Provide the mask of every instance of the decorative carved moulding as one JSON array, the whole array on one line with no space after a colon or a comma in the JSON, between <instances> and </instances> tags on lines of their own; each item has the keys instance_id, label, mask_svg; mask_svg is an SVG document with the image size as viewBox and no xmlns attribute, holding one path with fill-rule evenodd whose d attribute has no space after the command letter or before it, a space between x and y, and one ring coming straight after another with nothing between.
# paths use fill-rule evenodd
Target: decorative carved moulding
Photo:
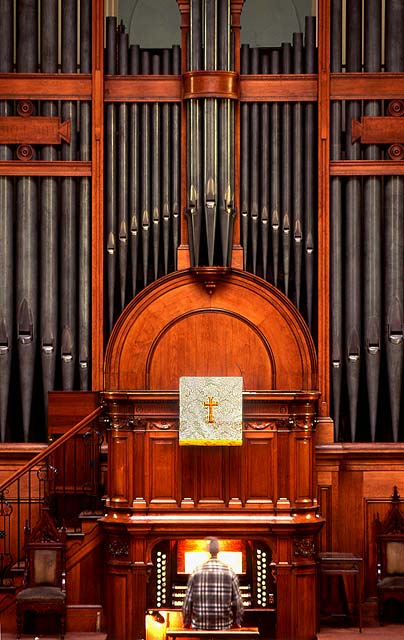
<instances>
[{"instance_id":1,"label":"decorative carved moulding","mask_svg":"<svg viewBox=\"0 0 404 640\"><path fill-rule=\"evenodd\" d=\"M202 266L198 267L192 267L190 270L194 277L205 286L206 290L210 295L213 294L216 287L218 283L224 279L231 271L231 267L219 266Z\"/></svg>"},{"instance_id":2,"label":"decorative carved moulding","mask_svg":"<svg viewBox=\"0 0 404 640\"><path fill-rule=\"evenodd\" d=\"M24 144L28 143L37 144L60 144L62 139L70 144L70 120L62 122L59 117L33 116L22 116L0 117L0 144Z\"/></svg>"},{"instance_id":3,"label":"decorative carved moulding","mask_svg":"<svg viewBox=\"0 0 404 640\"><path fill-rule=\"evenodd\" d=\"M184 86L183 88L184 92L184 99L211 97L209 98L219 98L238 99L239 95L239 90L238 73L231 71L216 70L214 71L202 70L186 72L183 76Z\"/></svg>"},{"instance_id":4,"label":"decorative carved moulding","mask_svg":"<svg viewBox=\"0 0 404 640\"><path fill-rule=\"evenodd\" d=\"M246 427L252 430L303 430L313 428L316 405L319 395L317 391L290 392L286 391L268 391L254 392L244 391L243 396L243 418ZM111 429L117 424L119 429L135 430L143 427L165 429L170 425L177 427L177 422L179 414L179 394L175 391L104 391L101 396L111 423Z\"/></svg>"}]
</instances>

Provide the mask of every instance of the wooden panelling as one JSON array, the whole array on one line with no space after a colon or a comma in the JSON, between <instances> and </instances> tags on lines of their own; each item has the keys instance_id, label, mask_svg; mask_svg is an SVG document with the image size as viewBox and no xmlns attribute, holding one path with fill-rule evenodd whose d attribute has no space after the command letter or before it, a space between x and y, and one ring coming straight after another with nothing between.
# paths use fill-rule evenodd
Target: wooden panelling
<instances>
[{"instance_id":1,"label":"wooden panelling","mask_svg":"<svg viewBox=\"0 0 404 640\"><path fill-rule=\"evenodd\" d=\"M311 504L312 498L311 494L312 488L312 480L313 458L311 437L303 434L297 433L295 437L295 464L291 466L295 469L295 489L294 494L296 503L301 503L303 504L307 502Z\"/></svg>"},{"instance_id":2,"label":"wooden panelling","mask_svg":"<svg viewBox=\"0 0 404 640\"><path fill-rule=\"evenodd\" d=\"M307 628L316 628L316 619L317 613L316 600L309 596L316 590L316 570L313 564L311 566L305 567L300 567L294 572L293 591L293 608L296 613L294 621L295 622L293 638L297 639L306 637Z\"/></svg>"},{"instance_id":3,"label":"wooden panelling","mask_svg":"<svg viewBox=\"0 0 404 640\"><path fill-rule=\"evenodd\" d=\"M250 274L234 270L219 282L213 294L209 293L202 282L198 281L187 269L161 279L136 297L126 308L116 323L107 347L104 373L106 390L131 389L178 389L178 375L243 375L245 389L259 390L264 389L317 389L317 364L315 350L308 328L292 304L279 290ZM239 300L243 301L242 314Z\"/></svg>"},{"instance_id":4,"label":"wooden panelling","mask_svg":"<svg viewBox=\"0 0 404 640\"><path fill-rule=\"evenodd\" d=\"M128 615L128 611L132 611L132 600L131 602L132 591L130 588L130 575L125 572L111 569L108 573L108 578L107 582L108 588L107 602L113 602L113 608L107 611L109 635L113 638L130 638L134 637L132 634L133 623L132 622L132 616Z\"/></svg>"},{"instance_id":5,"label":"wooden panelling","mask_svg":"<svg viewBox=\"0 0 404 640\"><path fill-rule=\"evenodd\" d=\"M204 447L200 453L200 466L198 478L198 504L203 505L225 505L225 479L231 472L226 464L227 458L225 454L226 447L214 447L210 448Z\"/></svg>"},{"instance_id":6,"label":"wooden panelling","mask_svg":"<svg viewBox=\"0 0 404 640\"><path fill-rule=\"evenodd\" d=\"M196 310L194 314L190 313L176 319L163 330L152 346L148 363L148 387L152 389L170 388L176 390L180 376L192 375L197 369L200 375L212 376L220 375L239 376L241 371L247 373L249 359L253 353L256 364L255 376L259 376L259 388L275 388L275 374L272 364L271 351L259 331L248 323L239 314L222 311ZM171 354L169 369L162 370L161 363L166 357ZM253 384L252 373L248 373L245 383L251 389ZM213 353L222 353L222 358L215 358ZM196 340L190 341L188 336L195 336Z\"/></svg>"},{"instance_id":7,"label":"wooden panelling","mask_svg":"<svg viewBox=\"0 0 404 640\"><path fill-rule=\"evenodd\" d=\"M122 431L112 431L109 441L109 476L111 491L111 502L117 505L129 504L131 499L130 490L131 483L130 479L133 467L132 450L133 439L132 434Z\"/></svg>"},{"instance_id":8,"label":"wooden panelling","mask_svg":"<svg viewBox=\"0 0 404 640\"><path fill-rule=\"evenodd\" d=\"M150 481L149 492L150 502L155 504L164 503L177 503L176 496L176 478L178 473L177 458L177 440L176 433L164 434L151 432L147 440L148 452L148 461L146 478L149 477Z\"/></svg>"},{"instance_id":9,"label":"wooden panelling","mask_svg":"<svg viewBox=\"0 0 404 640\"><path fill-rule=\"evenodd\" d=\"M274 453L275 440L274 434L261 433L253 434L249 433L245 440L244 453L244 464L245 468L244 485L245 498L246 504L251 505L255 503L263 503L268 502L273 504L276 495L275 490L276 486L275 479L276 479L275 466L276 457ZM257 465L259 465L260 472L257 474Z\"/></svg>"},{"instance_id":10,"label":"wooden panelling","mask_svg":"<svg viewBox=\"0 0 404 640\"><path fill-rule=\"evenodd\" d=\"M404 494L404 447L403 443L391 444L347 444L322 445L316 448L316 467L320 512L326 521L320 540L322 551L336 551L351 552L363 558L363 571L364 581L363 600L375 604L376 590L376 566L375 519L378 512L381 519L388 511L394 484L398 487L399 493ZM348 598L352 601L353 596L352 585L346 584ZM341 594L334 593L334 597L341 597Z\"/></svg>"},{"instance_id":11,"label":"wooden panelling","mask_svg":"<svg viewBox=\"0 0 404 640\"><path fill-rule=\"evenodd\" d=\"M247 394L244 403L243 445L235 447L216 447L180 446L178 439L178 418L162 420L152 415L152 406L159 413L158 392L151 392L151 407L147 402L145 392L107 392L104 396L112 418L109 434L109 505L117 507L132 506L137 509L181 509L187 507L234 509L244 506L250 509L267 509L274 512L278 500L284 501L282 509L313 508L315 488L313 481L311 422L306 401L298 402L298 394L290 394L294 399L290 409L293 419L278 412L286 410L284 404L279 404L277 397L271 402L271 393L264 393L261 399L256 393ZM178 394L172 391L172 405L178 411ZM122 396L122 409L116 400ZM302 421L306 423L305 431L301 430ZM167 415L173 410L167 408ZM317 395L313 394L312 404ZM142 418L136 417L138 411Z\"/></svg>"},{"instance_id":12,"label":"wooden panelling","mask_svg":"<svg viewBox=\"0 0 404 640\"><path fill-rule=\"evenodd\" d=\"M70 392L50 391L48 403L48 434L60 436L70 428L75 425L92 412L95 408L99 406L99 396L96 392L74 391Z\"/></svg>"}]
</instances>

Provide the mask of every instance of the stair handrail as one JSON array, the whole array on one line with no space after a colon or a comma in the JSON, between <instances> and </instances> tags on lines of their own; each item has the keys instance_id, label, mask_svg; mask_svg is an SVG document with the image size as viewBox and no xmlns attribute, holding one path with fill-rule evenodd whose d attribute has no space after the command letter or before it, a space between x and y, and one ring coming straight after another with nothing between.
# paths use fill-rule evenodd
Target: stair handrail
<instances>
[{"instance_id":1,"label":"stair handrail","mask_svg":"<svg viewBox=\"0 0 404 640\"><path fill-rule=\"evenodd\" d=\"M46 448L25 464L22 468L15 472L6 480L0 484L0 495L13 483L45 459L81 430L85 426L90 423L104 412L105 408L102 404L94 410L79 422L50 444Z\"/></svg>"}]
</instances>

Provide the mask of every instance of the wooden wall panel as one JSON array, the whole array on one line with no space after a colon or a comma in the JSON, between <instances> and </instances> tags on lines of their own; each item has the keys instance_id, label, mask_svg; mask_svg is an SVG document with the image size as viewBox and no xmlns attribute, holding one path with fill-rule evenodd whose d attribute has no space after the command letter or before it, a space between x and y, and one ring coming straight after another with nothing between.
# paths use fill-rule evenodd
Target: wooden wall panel
<instances>
[{"instance_id":1,"label":"wooden wall panel","mask_svg":"<svg viewBox=\"0 0 404 640\"><path fill-rule=\"evenodd\" d=\"M244 462L245 466L244 485L246 504L262 503L269 502L273 503L275 499L275 479L276 475L275 470L274 440L273 435L263 434L258 433L253 435L249 434L245 441L244 450Z\"/></svg>"},{"instance_id":2,"label":"wooden wall panel","mask_svg":"<svg viewBox=\"0 0 404 640\"><path fill-rule=\"evenodd\" d=\"M300 567L294 572L293 589L293 595L292 604L294 611L294 619L295 625L293 638L297 640L307 637L307 628L316 628L317 620L317 614L316 599L310 596L316 591L316 570L314 565L307 567Z\"/></svg>"},{"instance_id":3,"label":"wooden wall panel","mask_svg":"<svg viewBox=\"0 0 404 640\"><path fill-rule=\"evenodd\" d=\"M104 388L108 390L131 389L178 389L178 375L243 375L245 390L275 389L290 390L312 390L317 388L317 363L314 345L306 324L294 306L281 292L262 280L246 272L233 270L217 283L214 293L209 293L200 278L191 270L183 270L162 278L135 297L118 319L111 335L106 351Z\"/></svg>"},{"instance_id":4,"label":"wooden wall panel","mask_svg":"<svg viewBox=\"0 0 404 640\"><path fill-rule=\"evenodd\" d=\"M49 436L60 436L87 416L95 409L99 406L99 394L95 392L77 391L65 392L67 391L50 391L48 403L48 432Z\"/></svg>"},{"instance_id":5,"label":"wooden wall panel","mask_svg":"<svg viewBox=\"0 0 404 640\"><path fill-rule=\"evenodd\" d=\"M133 637L132 632L133 627L132 622L132 616L127 614L132 610L132 591L130 583L130 577L124 571L109 571L107 585L108 589L107 602L113 603L113 609L107 610L109 636L113 638L129 638Z\"/></svg>"},{"instance_id":6,"label":"wooden wall panel","mask_svg":"<svg viewBox=\"0 0 404 640\"><path fill-rule=\"evenodd\" d=\"M133 449L132 453L133 457L133 497L136 499L145 499L145 483L146 481L144 471L144 457L145 437L143 431L135 431L133 435Z\"/></svg>"},{"instance_id":7,"label":"wooden wall panel","mask_svg":"<svg viewBox=\"0 0 404 640\"><path fill-rule=\"evenodd\" d=\"M231 315L226 312L197 312L183 316L166 328L156 340L156 345L151 351L147 367L148 388L153 389L169 388L174 390L178 388L178 381L181 376L193 376L197 370L199 376L236 376L243 375L245 388L265 388L270 389L275 387L275 380L270 350L259 331L252 327L238 315ZM160 363L170 354L170 367L163 369ZM254 358L254 368L249 367L252 353Z\"/></svg>"},{"instance_id":8,"label":"wooden wall panel","mask_svg":"<svg viewBox=\"0 0 404 640\"><path fill-rule=\"evenodd\" d=\"M132 454L133 450L132 446L133 442L132 434L121 430L117 431L112 430L109 442L109 456L110 486L114 488L110 500L116 504L128 504L131 499L130 487L132 483L130 482L133 467L132 460Z\"/></svg>"},{"instance_id":9,"label":"wooden wall panel","mask_svg":"<svg viewBox=\"0 0 404 640\"><path fill-rule=\"evenodd\" d=\"M149 488L148 495L151 503L176 503L177 488L177 477L179 473L177 462L177 439L176 434L151 433L147 439L148 453L147 457L148 463L146 470L146 478L149 478Z\"/></svg>"},{"instance_id":10,"label":"wooden wall panel","mask_svg":"<svg viewBox=\"0 0 404 640\"><path fill-rule=\"evenodd\" d=\"M181 476L178 480L180 485L181 497L188 500L194 500L194 497L197 493L197 481L200 472L199 470L200 466L199 457L200 451L199 447L193 447L183 446L179 448L179 455L180 465L182 472Z\"/></svg>"},{"instance_id":11,"label":"wooden wall panel","mask_svg":"<svg viewBox=\"0 0 404 640\"><path fill-rule=\"evenodd\" d=\"M376 552L374 523L377 512L382 519L389 507L394 484L398 487L399 492L404 497L404 447L403 443L374 445L368 444L347 444L320 445L316 449L316 466L319 506L320 514L327 519L319 539L321 551L336 551L351 552L363 558L363 576L364 580L363 599L367 604L367 610L372 618L372 624L376 622ZM353 603L353 586L350 581L346 581L348 600ZM333 591L333 598L341 598L341 594ZM343 604L342 599L339 604L342 611ZM335 610L339 609L336 601ZM402 509L404 513L404 499Z\"/></svg>"},{"instance_id":12,"label":"wooden wall panel","mask_svg":"<svg viewBox=\"0 0 404 640\"><path fill-rule=\"evenodd\" d=\"M312 477L313 463L313 459L311 442L311 438L304 434L298 434L295 438L295 464L291 466L295 468L295 485L294 494L296 503L304 503L308 501L311 502Z\"/></svg>"},{"instance_id":13,"label":"wooden wall panel","mask_svg":"<svg viewBox=\"0 0 404 640\"><path fill-rule=\"evenodd\" d=\"M291 476L294 472L293 468L289 468L288 462L290 453L289 448L289 436L288 432L280 432L278 435L277 444L277 448L278 490L277 495L281 498L287 498L290 496Z\"/></svg>"},{"instance_id":14,"label":"wooden wall panel","mask_svg":"<svg viewBox=\"0 0 404 640\"><path fill-rule=\"evenodd\" d=\"M207 504L219 504L224 505L225 501L225 478L227 474L227 465L225 466L226 459L224 447L202 447L200 453L200 467L198 477L198 502L200 505Z\"/></svg>"},{"instance_id":15,"label":"wooden wall panel","mask_svg":"<svg viewBox=\"0 0 404 640\"><path fill-rule=\"evenodd\" d=\"M241 499L242 502L246 500L242 482L243 467L245 455L244 451L242 447L231 447L228 453L229 457L227 480L228 492L229 500L234 500L234 498Z\"/></svg>"}]
</instances>

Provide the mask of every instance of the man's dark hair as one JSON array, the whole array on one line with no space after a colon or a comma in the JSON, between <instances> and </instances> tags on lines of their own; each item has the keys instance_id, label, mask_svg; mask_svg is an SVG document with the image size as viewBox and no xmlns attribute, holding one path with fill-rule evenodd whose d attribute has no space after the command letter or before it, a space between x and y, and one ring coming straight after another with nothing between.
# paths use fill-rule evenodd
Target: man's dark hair
<instances>
[{"instance_id":1,"label":"man's dark hair","mask_svg":"<svg viewBox=\"0 0 404 640\"><path fill-rule=\"evenodd\" d=\"M209 551L211 555L211 556L215 557L218 555L219 549L219 543L217 539L218 538L213 538L210 540L209 547Z\"/></svg>"}]
</instances>

